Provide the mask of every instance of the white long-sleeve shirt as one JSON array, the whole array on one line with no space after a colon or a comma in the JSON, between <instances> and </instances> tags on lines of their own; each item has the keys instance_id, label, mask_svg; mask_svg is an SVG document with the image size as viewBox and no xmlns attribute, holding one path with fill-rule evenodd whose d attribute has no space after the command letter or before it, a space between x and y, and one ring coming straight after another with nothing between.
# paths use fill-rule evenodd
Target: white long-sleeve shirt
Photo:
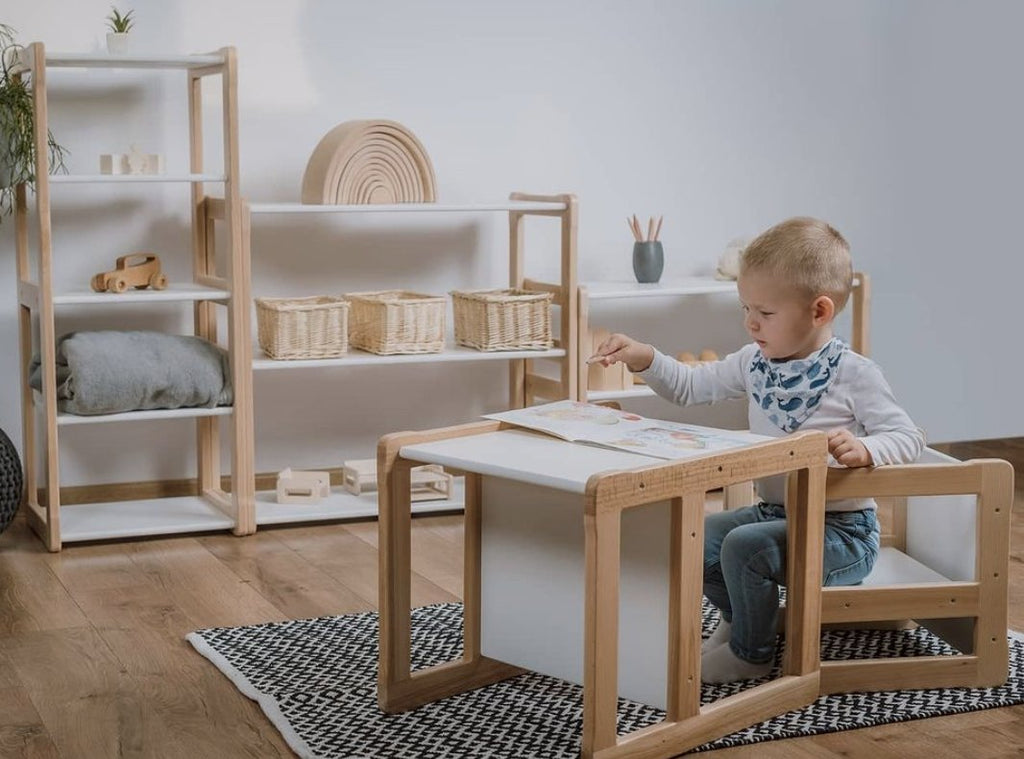
<instances>
[{"instance_id":1,"label":"white long-sleeve shirt","mask_svg":"<svg viewBox=\"0 0 1024 759\"><path fill-rule=\"evenodd\" d=\"M827 430L842 428L849 430L865 445L875 465L910 463L918 459L924 447L924 436L898 404L879 367L871 360L849 350L843 355L834 378L813 413L801 425L800 430ZM752 395L750 365L759 347L752 342L721 360L692 366L684 364L656 350L652 365L639 375L660 396L682 406L712 403L720 400L747 397L750 432L773 437L784 437L786 433L770 421ZM759 497L766 502L780 504L785 502L785 475L757 480L756 486ZM828 501L825 509L831 511L847 511L876 507L872 499ZM841 466L830 455L829 466Z\"/></svg>"}]
</instances>

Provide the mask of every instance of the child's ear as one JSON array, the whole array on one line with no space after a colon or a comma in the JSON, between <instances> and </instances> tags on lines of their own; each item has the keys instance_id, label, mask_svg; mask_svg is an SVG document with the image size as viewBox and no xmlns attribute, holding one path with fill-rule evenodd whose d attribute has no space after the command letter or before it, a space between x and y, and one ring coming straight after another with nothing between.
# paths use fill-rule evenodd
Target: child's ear
<instances>
[{"instance_id":1,"label":"child's ear","mask_svg":"<svg viewBox=\"0 0 1024 759\"><path fill-rule=\"evenodd\" d=\"M823 295L816 298L812 304L812 313L814 321L816 325L822 325L830 323L836 315L835 304L831 298Z\"/></svg>"}]
</instances>

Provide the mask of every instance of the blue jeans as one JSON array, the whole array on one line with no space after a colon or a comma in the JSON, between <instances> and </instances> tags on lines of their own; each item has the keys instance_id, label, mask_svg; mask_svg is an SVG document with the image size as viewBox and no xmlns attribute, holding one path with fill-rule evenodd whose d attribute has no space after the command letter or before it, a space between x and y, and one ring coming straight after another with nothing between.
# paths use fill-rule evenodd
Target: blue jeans
<instances>
[{"instance_id":1,"label":"blue jeans","mask_svg":"<svg viewBox=\"0 0 1024 759\"><path fill-rule=\"evenodd\" d=\"M779 586L784 585L786 577L786 524L784 506L762 503L754 506L708 514L705 518L704 554L704 594L732 625L729 645L736 656L751 663L766 663L774 657L779 608ZM850 512L826 512L823 558L823 582L824 586L857 584L869 573L877 557L879 548L879 528L874 508Z\"/></svg>"}]
</instances>

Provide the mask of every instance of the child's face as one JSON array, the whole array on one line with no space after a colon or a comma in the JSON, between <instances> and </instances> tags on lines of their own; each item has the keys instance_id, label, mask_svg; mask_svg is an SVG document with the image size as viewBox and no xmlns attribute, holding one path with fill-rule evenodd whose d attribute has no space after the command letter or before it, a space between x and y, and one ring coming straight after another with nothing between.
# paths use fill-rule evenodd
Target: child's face
<instances>
[{"instance_id":1,"label":"child's face","mask_svg":"<svg viewBox=\"0 0 1024 759\"><path fill-rule=\"evenodd\" d=\"M780 360L804 358L820 348L830 337L831 312L824 320L819 307L822 298L808 299L790 286L769 274L753 271L742 273L738 280L739 294L744 313L744 326L752 338L757 342L766 358Z\"/></svg>"}]
</instances>

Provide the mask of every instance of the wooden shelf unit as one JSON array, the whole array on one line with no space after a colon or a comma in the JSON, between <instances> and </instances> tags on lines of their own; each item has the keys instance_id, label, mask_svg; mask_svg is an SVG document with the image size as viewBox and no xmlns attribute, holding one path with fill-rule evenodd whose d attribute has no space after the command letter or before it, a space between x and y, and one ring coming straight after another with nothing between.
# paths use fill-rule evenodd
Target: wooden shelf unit
<instances>
[{"instance_id":1,"label":"wooden shelf unit","mask_svg":"<svg viewBox=\"0 0 1024 759\"><path fill-rule=\"evenodd\" d=\"M585 361L591 355L590 301L672 297L679 298L720 294L737 294L736 280L719 280L713 277L696 276L654 283L600 281L580 283L578 297L578 354L577 359L578 399L593 401L635 399L655 396L654 391L645 385L637 385L619 390L589 390L588 385L588 366ZM849 307L851 311L851 331L850 342L852 349L866 356L870 348L869 331L870 280L867 274L855 271Z\"/></svg>"},{"instance_id":2,"label":"wooden shelf unit","mask_svg":"<svg viewBox=\"0 0 1024 759\"><path fill-rule=\"evenodd\" d=\"M255 530L252 462L251 351L247 251L243 248L238 173L237 65L235 50L229 46L209 54L186 56L124 56L48 53L40 41L21 50L16 75L30 77L33 97L37 170L35 215L37 230L35 245L29 243L30 214L26 186L16 187L15 207L24 460L29 523L52 552L60 550L64 542L230 529L241 535ZM56 309L71 305L105 309L126 303L176 303L193 308L194 334L217 343L218 308L223 308L234 398L233 407L144 411L86 417L58 413L56 393ZM49 174L47 70L54 68L123 68L184 71L188 95L189 165L186 172L156 175ZM176 283L164 291L136 291L119 295L86 291L56 292L53 284L54 248L73 248L73 240L53 245L51 187L80 183L176 183L191 184L191 251L193 283ZM195 418L198 491L195 496L73 505L62 510L59 462L60 426ZM201 83L205 77L219 77L222 88L224 166L218 172L205 169L203 157ZM205 183L220 183L227 234L225 276L218 276L213 251L205 246ZM221 488L220 417L230 420L231 491ZM28 379L29 362L36 352L41 358L42 392L31 390ZM97 270L110 261L96 259Z\"/></svg>"},{"instance_id":3,"label":"wooden shelf unit","mask_svg":"<svg viewBox=\"0 0 1024 759\"><path fill-rule=\"evenodd\" d=\"M451 344L437 354L378 355L353 349L340 358L277 361L266 357L258 347L252 347L252 370L273 372L361 366L388 366L419 363L452 363L503 361L509 364L509 407L520 407L542 401L576 397L578 382L576 372L577 289L576 270L577 199L572 194L540 195L512 193L507 201L462 204L412 203L381 205L316 205L296 203L242 203L243 248L250 253L253 220L265 215L380 214L460 214L507 213L509 221L509 287L552 292L552 307L558 306L559 336L548 350L485 352ZM294 522L376 517L376 492L355 496L335 487L329 497L314 505L279 505L270 491L256 493L255 521L257 525ZM548 282L527 278L525 271L525 218L532 216L552 217L561 224L559 281ZM225 219L225 205L212 197L205 204L207 244L212 249L215 226ZM417 502L416 512L449 511L462 508L461 489L450 500ZM557 377L537 372L539 361L556 365Z\"/></svg>"}]
</instances>

